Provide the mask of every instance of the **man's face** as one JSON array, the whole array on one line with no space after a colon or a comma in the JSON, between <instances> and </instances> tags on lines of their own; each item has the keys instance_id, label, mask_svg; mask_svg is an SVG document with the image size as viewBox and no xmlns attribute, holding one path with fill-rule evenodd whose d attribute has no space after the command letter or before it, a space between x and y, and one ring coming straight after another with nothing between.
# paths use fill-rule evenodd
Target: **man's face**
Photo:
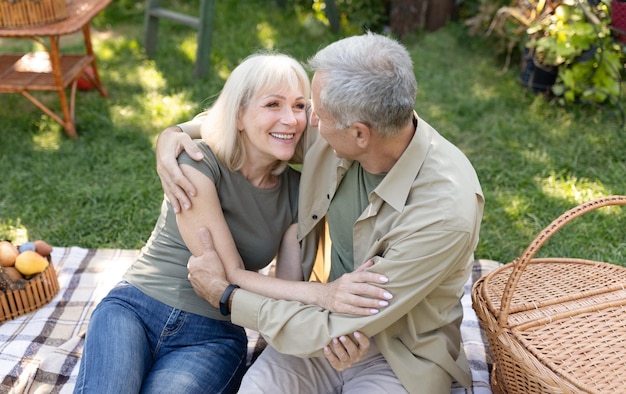
<instances>
[{"instance_id":1,"label":"man's face","mask_svg":"<svg viewBox=\"0 0 626 394\"><path fill-rule=\"evenodd\" d=\"M337 129L335 126L335 120L319 106L320 100L320 94L321 90L324 85L324 80L316 72L313 77L311 87L312 95L311 99L312 109L310 119L310 125L318 128L320 134L334 150L335 154L340 158L351 159L351 151L356 147L355 143L352 139L351 129Z\"/></svg>"}]
</instances>

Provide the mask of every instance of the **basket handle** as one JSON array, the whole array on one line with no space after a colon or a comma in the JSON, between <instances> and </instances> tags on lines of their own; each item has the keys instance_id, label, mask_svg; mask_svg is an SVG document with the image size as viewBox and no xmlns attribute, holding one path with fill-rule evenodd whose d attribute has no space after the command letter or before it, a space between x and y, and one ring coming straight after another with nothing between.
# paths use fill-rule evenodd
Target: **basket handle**
<instances>
[{"instance_id":1,"label":"basket handle","mask_svg":"<svg viewBox=\"0 0 626 394\"><path fill-rule=\"evenodd\" d=\"M586 213L606 206L617 205L626 205L626 196L610 196L592 200L582 204L565 212L540 232L523 253L520 257L513 262L513 269L506 283L501 301L501 306L497 321L499 325L502 329L508 320L513 293L518 284L525 269L538 251L554 234L568 223Z\"/></svg>"}]
</instances>

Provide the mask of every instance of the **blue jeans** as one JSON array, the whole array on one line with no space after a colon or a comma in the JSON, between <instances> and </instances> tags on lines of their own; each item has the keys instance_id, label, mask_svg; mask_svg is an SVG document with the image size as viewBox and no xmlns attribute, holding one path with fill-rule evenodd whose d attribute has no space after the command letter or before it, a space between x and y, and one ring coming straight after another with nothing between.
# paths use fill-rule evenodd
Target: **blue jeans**
<instances>
[{"instance_id":1,"label":"blue jeans","mask_svg":"<svg viewBox=\"0 0 626 394\"><path fill-rule=\"evenodd\" d=\"M146 295L127 282L121 282L101 301L92 314L87 332L75 393L110 393L114 394L137 393L236 393L245 370L247 347L247 339L244 329L229 322L212 319L172 308Z\"/></svg>"}]
</instances>

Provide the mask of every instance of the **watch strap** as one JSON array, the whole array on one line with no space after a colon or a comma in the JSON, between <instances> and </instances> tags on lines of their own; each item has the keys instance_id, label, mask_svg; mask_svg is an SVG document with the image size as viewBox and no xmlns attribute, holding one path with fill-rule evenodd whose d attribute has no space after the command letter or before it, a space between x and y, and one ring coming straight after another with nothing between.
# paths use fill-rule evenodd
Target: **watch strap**
<instances>
[{"instance_id":1,"label":"watch strap","mask_svg":"<svg viewBox=\"0 0 626 394\"><path fill-rule=\"evenodd\" d=\"M233 284L229 284L222 295L220 299L219 305L220 307L220 313L225 316L228 316L230 313L229 303L229 299L232 293L235 289L240 288L240 286Z\"/></svg>"}]
</instances>

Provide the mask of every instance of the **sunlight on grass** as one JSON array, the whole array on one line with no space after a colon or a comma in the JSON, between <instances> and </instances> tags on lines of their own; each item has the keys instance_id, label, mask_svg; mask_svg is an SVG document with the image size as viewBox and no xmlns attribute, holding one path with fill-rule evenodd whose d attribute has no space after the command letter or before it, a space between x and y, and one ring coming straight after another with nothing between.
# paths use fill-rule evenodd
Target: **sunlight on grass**
<instances>
[{"instance_id":1,"label":"sunlight on grass","mask_svg":"<svg viewBox=\"0 0 626 394\"><path fill-rule=\"evenodd\" d=\"M141 66L136 74L137 82L147 91L152 91L166 87L166 82L161 73L152 67ZM150 64L153 65L153 63Z\"/></svg>"},{"instance_id":2,"label":"sunlight on grass","mask_svg":"<svg viewBox=\"0 0 626 394\"><path fill-rule=\"evenodd\" d=\"M503 209L509 218L514 219L519 219L525 215L528 211L528 202L520 196L514 196L510 195L506 197L503 205Z\"/></svg>"},{"instance_id":3,"label":"sunlight on grass","mask_svg":"<svg viewBox=\"0 0 626 394\"><path fill-rule=\"evenodd\" d=\"M549 177L539 180L543 193L548 196L569 201L572 205L579 204L597 198L611 194L603 185L596 181L592 181L588 179L572 177L561 178L556 176L555 174L551 174Z\"/></svg>"},{"instance_id":4,"label":"sunlight on grass","mask_svg":"<svg viewBox=\"0 0 626 394\"><path fill-rule=\"evenodd\" d=\"M193 35L187 35L182 41L179 48L181 53L185 55L191 62L195 62L197 47L197 36Z\"/></svg>"},{"instance_id":5,"label":"sunlight on grass","mask_svg":"<svg viewBox=\"0 0 626 394\"><path fill-rule=\"evenodd\" d=\"M491 100L499 96L501 93L497 91L494 86L477 83L472 85L472 93L475 98L483 100Z\"/></svg>"},{"instance_id":6,"label":"sunlight on grass","mask_svg":"<svg viewBox=\"0 0 626 394\"><path fill-rule=\"evenodd\" d=\"M61 141L62 135L58 130L55 131L49 130L34 136L33 141L34 145L34 149L40 151L54 151L58 150Z\"/></svg>"}]
</instances>

